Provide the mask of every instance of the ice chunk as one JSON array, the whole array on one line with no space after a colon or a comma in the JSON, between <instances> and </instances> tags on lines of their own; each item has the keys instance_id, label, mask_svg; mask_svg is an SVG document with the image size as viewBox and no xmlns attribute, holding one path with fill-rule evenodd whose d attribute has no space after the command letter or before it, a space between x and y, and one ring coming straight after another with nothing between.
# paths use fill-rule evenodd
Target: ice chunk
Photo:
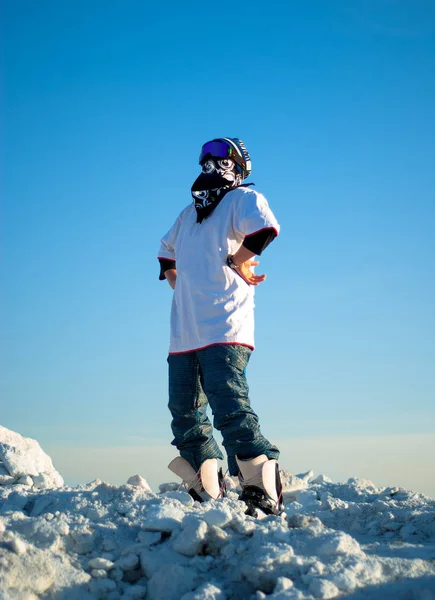
<instances>
[{"instance_id":1,"label":"ice chunk","mask_svg":"<svg viewBox=\"0 0 435 600\"><path fill-rule=\"evenodd\" d=\"M331 534L327 534L319 544L318 551L320 555L334 555L338 554L357 555L362 553L361 547L357 541L349 535L342 532L335 532Z\"/></svg>"},{"instance_id":2,"label":"ice chunk","mask_svg":"<svg viewBox=\"0 0 435 600\"><path fill-rule=\"evenodd\" d=\"M23 485L30 487L32 487L34 484L32 477L31 477L27 475L23 475L17 482L18 484Z\"/></svg>"},{"instance_id":3,"label":"ice chunk","mask_svg":"<svg viewBox=\"0 0 435 600\"><path fill-rule=\"evenodd\" d=\"M274 590L274 594L286 592L284 591L291 589L294 585L292 580L286 577L278 577L276 581L276 584Z\"/></svg>"},{"instance_id":4,"label":"ice chunk","mask_svg":"<svg viewBox=\"0 0 435 600\"><path fill-rule=\"evenodd\" d=\"M12 485L15 483L16 479L15 477L8 475L0 475L0 486L3 486Z\"/></svg>"},{"instance_id":5,"label":"ice chunk","mask_svg":"<svg viewBox=\"0 0 435 600\"><path fill-rule=\"evenodd\" d=\"M161 600L179 600L185 594L195 589L198 584L199 576L195 569L177 564L162 566L156 570L148 582L148 591L149 597Z\"/></svg>"},{"instance_id":6,"label":"ice chunk","mask_svg":"<svg viewBox=\"0 0 435 600\"><path fill-rule=\"evenodd\" d=\"M309 588L315 598L318 598L324 600L328 600L334 598L340 595L340 592L336 585L330 581L323 579L313 579L310 584Z\"/></svg>"},{"instance_id":7,"label":"ice chunk","mask_svg":"<svg viewBox=\"0 0 435 600\"><path fill-rule=\"evenodd\" d=\"M97 557L90 560L89 560L88 564L88 568L90 569L99 570L103 570L107 571L111 569L115 566L113 562L107 559L101 557Z\"/></svg>"},{"instance_id":8,"label":"ice chunk","mask_svg":"<svg viewBox=\"0 0 435 600\"><path fill-rule=\"evenodd\" d=\"M3 476L10 476L10 474L6 468L3 462L1 460L0 462L0 477Z\"/></svg>"},{"instance_id":9,"label":"ice chunk","mask_svg":"<svg viewBox=\"0 0 435 600\"><path fill-rule=\"evenodd\" d=\"M40 486L54 488L63 486L64 482L60 474L54 469L51 458L43 451L37 441L30 438L26 438L17 433L0 425L0 459L2 462L2 466L12 477L17 478L28 475L34 477L43 476L43 481L40 482Z\"/></svg>"},{"instance_id":10,"label":"ice chunk","mask_svg":"<svg viewBox=\"0 0 435 600\"><path fill-rule=\"evenodd\" d=\"M194 500L190 494L182 490L176 490L178 491L173 491L165 492L164 494L166 498L172 498L179 501L180 502L184 505L189 507L193 506L194 502Z\"/></svg>"},{"instance_id":11,"label":"ice chunk","mask_svg":"<svg viewBox=\"0 0 435 600\"><path fill-rule=\"evenodd\" d=\"M139 557L135 554L130 553L123 556L116 561L116 566L123 571L129 571L133 570L137 568L139 564Z\"/></svg>"},{"instance_id":12,"label":"ice chunk","mask_svg":"<svg viewBox=\"0 0 435 600\"><path fill-rule=\"evenodd\" d=\"M233 517L229 508L224 505L218 508L211 508L205 512L202 516L203 520L210 526L224 527L231 522Z\"/></svg>"},{"instance_id":13,"label":"ice chunk","mask_svg":"<svg viewBox=\"0 0 435 600\"><path fill-rule=\"evenodd\" d=\"M177 552L186 556L194 556L200 552L204 544L207 531L207 525L203 520L199 520L194 517L186 517L183 522L181 531L173 542L173 549Z\"/></svg>"},{"instance_id":14,"label":"ice chunk","mask_svg":"<svg viewBox=\"0 0 435 600\"><path fill-rule=\"evenodd\" d=\"M183 595L180 600L227 600L226 594L218 587L212 583L205 583L199 587L193 592L189 592Z\"/></svg>"},{"instance_id":15,"label":"ice chunk","mask_svg":"<svg viewBox=\"0 0 435 600\"><path fill-rule=\"evenodd\" d=\"M320 474L314 478L313 477L310 481L311 484L319 484L332 483L332 481L330 478L323 474Z\"/></svg>"},{"instance_id":16,"label":"ice chunk","mask_svg":"<svg viewBox=\"0 0 435 600\"><path fill-rule=\"evenodd\" d=\"M139 475L133 475L135 476L131 476L127 481L127 484L142 488L144 490L152 493L152 491L147 482L144 478Z\"/></svg>"},{"instance_id":17,"label":"ice chunk","mask_svg":"<svg viewBox=\"0 0 435 600\"><path fill-rule=\"evenodd\" d=\"M159 485L159 489L161 493L176 491L180 489L180 483L172 482L168 482L170 483L164 483Z\"/></svg>"},{"instance_id":18,"label":"ice chunk","mask_svg":"<svg viewBox=\"0 0 435 600\"><path fill-rule=\"evenodd\" d=\"M27 547L26 543L22 540L18 538L14 538L10 543L10 546L13 551L14 552L18 555L22 555L26 553Z\"/></svg>"},{"instance_id":19,"label":"ice chunk","mask_svg":"<svg viewBox=\"0 0 435 600\"><path fill-rule=\"evenodd\" d=\"M116 590L116 583L111 579L105 578L100 579L95 579L91 581L90 586L91 593L99 600L105 600L109 593Z\"/></svg>"},{"instance_id":20,"label":"ice chunk","mask_svg":"<svg viewBox=\"0 0 435 600\"><path fill-rule=\"evenodd\" d=\"M93 569L91 572L92 577L97 578L107 578L107 571L103 569Z\"/></svg>"},{"instance_id":21,"label":"ice chunk","mask_svg":"<svg viewBox=\"0 0 435 600\"><path fill-rule=\"evenodd\" d=\"M146 515L146 519L144 523L144 528L149 531L173 531L180 523L184 517L183 511L174 504L159 505L161 504L151 506Z\"/></svg>"}]
</instances>

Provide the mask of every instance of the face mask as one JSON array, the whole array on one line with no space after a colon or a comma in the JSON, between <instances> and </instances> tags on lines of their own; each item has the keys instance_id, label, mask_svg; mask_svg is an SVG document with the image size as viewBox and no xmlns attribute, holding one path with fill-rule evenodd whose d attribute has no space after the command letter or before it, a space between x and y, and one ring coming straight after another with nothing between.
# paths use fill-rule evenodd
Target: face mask
<instances>
[{"instance_id":1,"label":"face mask","mask_svg":"<svg viewBox=\"0 0 435 600\"><path fill-rule=\"evenodd\" d=\"M229 159L210 158L203 163L202 168L202 172L192 186L191 191L197 213L197 222L201 223L214 209L227 192L241 184L243 180L242 175L238 172L236 164L233 160Z\"/></svg>"},{"instance_id":2,"label":"face mask","mask_svg":"<svg viewBox=\"0 0 435 600\"><path fill-rule=\"evenodd\" d=\"M237 171L236 163L231 159L208 159L202 166L202 173L206 175L218 174L226 180L230 182L238 184L242 182L242 177Z\"/></svg>"}]
</instances>

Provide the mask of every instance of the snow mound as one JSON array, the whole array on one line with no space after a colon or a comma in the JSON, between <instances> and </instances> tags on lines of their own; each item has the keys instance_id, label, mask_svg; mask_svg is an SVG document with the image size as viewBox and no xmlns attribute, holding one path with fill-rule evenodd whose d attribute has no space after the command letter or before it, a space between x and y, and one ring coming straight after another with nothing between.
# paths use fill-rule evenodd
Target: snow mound
<instances>
[{"instance_id":1,"label":"snow mound","mask_svg":"<svg viewBox=\"0 0 435 600\"><path fill-rule=\"evenodd\" d=\"M0 486L11 485L23 485L29 487L34 487L40 489L55 488L63 486L64 482L60 474L54 469L51 458L43 451L37 441L23 436L0 425Z\"/></svg>"},{"instance_id":2,"label":"snow mound","mask_svg":"<svg viewBox=\"0 0 435 600\"><path fill-rule=\"evenodd\" d=\"M255 519L244 514L245 506L231 489L225 499L199 504L175 484L163 484L164 493L154 494L141 476L134 476L124 486L116 486L97 480L81 487L44 490L5 485L0 492L0 599L89 600L95 599L200 600L309 600L333 598L415 600L435 600L435 502L423 495L400 489L376 489L370 482L354 479L345 484L334 483L324 476L314 477L312 472L293 477L283 472L286 509L280 517L265 516Z\"/></svg>"}]
</instances>

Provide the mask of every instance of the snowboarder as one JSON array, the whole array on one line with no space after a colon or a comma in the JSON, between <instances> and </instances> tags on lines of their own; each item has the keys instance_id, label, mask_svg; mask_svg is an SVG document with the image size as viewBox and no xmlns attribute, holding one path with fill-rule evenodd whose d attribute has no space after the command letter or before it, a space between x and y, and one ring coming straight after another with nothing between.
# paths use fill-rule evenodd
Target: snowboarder
<instances>
[{"instance_id":1,"label":"snowboarder","mask_svg":"<svg viewBox=\"0 0 435 600\"><path fill-rule=\"evenodd\" d=\"M168 467L183 479L193 497L200 501L221 497L224 489L222 471L218 472L217 459L224 458L213 436L213 428L206 414L207 404L212 408L215 426L222 434L230 475L238 476L242 489L240 497L248 506L248 514L254 514L257 506L267 513L277 514L282 511L281 484L277 459L280 451L264 437L260 430L258 418L249 402L246 369L254 344L254 288L265 280L266 275L255 275L253 268L260 263L253 258L261 253L279 233L279 225L264 196L252 189L244 182L251 172L250 157L243 142L237 138L217 138L203 145L199 160L202 171L191 187L193 201L180 214L172 227L162 239L159 254L161 280L166 279L173 290L169 358L169 406L172 416L173 443L181 453Z\"/></svg>"}]
</instances>

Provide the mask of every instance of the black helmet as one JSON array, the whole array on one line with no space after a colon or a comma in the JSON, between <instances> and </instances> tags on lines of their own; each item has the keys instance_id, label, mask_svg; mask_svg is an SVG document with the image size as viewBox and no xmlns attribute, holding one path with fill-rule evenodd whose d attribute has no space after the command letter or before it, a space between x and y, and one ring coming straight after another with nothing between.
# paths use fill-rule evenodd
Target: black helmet
<instances>
[{"instance_id":1,"label":"black helmet","mask_svg":"<svg viewBox=\"0 0 435 600\"><path fill-rule=\"evenodd\" d=\"M202 147L199 159L199 164L203 164L208 155L209 156L223 158L229 158L233 159L240 169L244 179L248 177L252 171L250 156L243 142L238 138L218 138L206 143Z\"/></svg>"}]
</instances>

